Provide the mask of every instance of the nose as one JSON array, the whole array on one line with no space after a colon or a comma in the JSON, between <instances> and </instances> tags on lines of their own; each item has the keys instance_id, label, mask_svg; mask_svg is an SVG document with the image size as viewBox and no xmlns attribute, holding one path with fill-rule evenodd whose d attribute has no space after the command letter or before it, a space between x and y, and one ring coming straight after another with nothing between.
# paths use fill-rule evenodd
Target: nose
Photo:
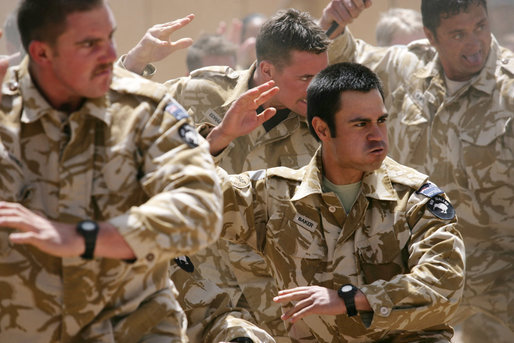
<instances>
[{"instance_id":1,"label":"nose","mask_svg":"<svg viewBox=\"0 0 514 343\"><path fill-rule=\"evenodd\" d=\"M106 46L105 52L103 58L103 62L106 63L112 63L117 60L116 44L114 40L110 40L108 44Z\"/></svg>"},{"instance_id":2,"label":"nose","mask_svg":"<svg viewBox=\"0 0 514 343\"><path fill-rule=\"evenodd\" d=\"M368 140L373 141L383 141L385 138L385 130L383 130L383 128L377 124L373 124L375 125L370 125L370 129L367 136Z\"/></svg>"}]
</instances>

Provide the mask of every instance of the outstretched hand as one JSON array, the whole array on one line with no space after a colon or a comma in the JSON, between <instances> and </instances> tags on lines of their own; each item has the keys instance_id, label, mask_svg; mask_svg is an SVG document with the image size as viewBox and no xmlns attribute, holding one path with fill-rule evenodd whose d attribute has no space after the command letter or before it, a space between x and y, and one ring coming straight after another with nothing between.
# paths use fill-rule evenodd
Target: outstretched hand
<instances>
[{"instance_id":1,"label":"outstretched hand","mask_svg":"<svg viewBox=\"0 0 514 343\"><path fill-rule=\"evenodd\" d=\"M159 61L167 57L177 50L188 48L194 41L190 38L182 38L172 42L171 36L175 31L179 30L191 22L194 18L194 13L183 18L161 24L157 24L148 29L142 38L128 53L125 58L124 64L127 69L136 73L141 74L147 64Z\"/></svg>"},{"instance_id":2,"label":"outstretched hand","mask_svg":"<svg viewBox=\"0 0 514 343\"><path fill-rule=\"evenodd\" d=\"M10 241L15 244L29 244L34 246L40 250L51 255L63 257L67 257L78 256L84 248L84 244L78 236L74 228L69 224L58 223L50 220L32 211L17 203L0 202L0 227L6 227L18 230L8 236Z\"/></svg>"},{"instance_id":3,"label":"outstretched hand","mask_svg":"<svg viewBox=\"0 0 514 343\"><path fill-rule=\"evenodd\" d=\"M279 88L275 86L274 81L270 81L261 85L251 89L242 94L239 99L233 103L225 115L220 125L213 129L206 138L210 144L210 151L213 156L217 155L237 137L246 135L251 132L273 116L276 112L275 108L269 107L260 113L255 112L259 107L268 101L279 92Z\"/></svg>"},{"instance_id":4,"label":"outstretched hand","mask_svg":"<svg viewBox=\"0 0 514 343\"><path fill-rule=\"evenodd\" d=\"M295 302L292 308L280 317L284 320L290 319L293 323L302 318L311 314L328 315L336 315L346 313L346 308L342 299L338 296L337 291L323 287L317 286L307 286L279 291L278 296L274 297L273 300L278 303Z\"/></svg>"},{"instance_id":5,"label":"outstretched hand","mask_svg":"<svg viewBox=\"0 0 514 343\"><path fill-rule=\"evenodd\" d=\"M333 38L336 37L343 32L346 26L351 23L367 8L369 8L372 4L372 0L331 0L329 4L324 9L319 24L326 32L334 23L337 23L338 27L330 33L329 38Z\"/></svg>"}]
</instances>

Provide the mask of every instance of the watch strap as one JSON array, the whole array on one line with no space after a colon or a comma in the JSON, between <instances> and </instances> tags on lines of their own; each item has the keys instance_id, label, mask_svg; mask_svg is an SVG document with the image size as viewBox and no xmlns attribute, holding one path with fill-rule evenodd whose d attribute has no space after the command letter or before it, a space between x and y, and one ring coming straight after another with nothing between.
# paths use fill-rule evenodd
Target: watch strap
<instances>
[{"instance_id":1,"label":"watch strap","mask_svg":"<svg viewBox=\"0 0 514 343\"><path fill-rule=\"evenodd\" d=\"M84 259L90 260L94 258L94 252L96 244L97 235L99 230L99 226L95 221L89 220L85 220L78 223L76 229L79 234L84 238L85 246L85 251L80 257ZM85 229L86 224L88 227L88 229Z\"/></svg>"},{"instance_id":2,"label":"watch strap","mask_svg":"<svg viewBox=\"0 0 514 343\"><path fill-rule=\"evenodd\" d=\"M357 315L357 310L355 304L355 294L357 293L358 289L354 286L350 284L346 284L341 287L338 291L338 295L343 299L347 312L347 316L350 317ZM351 287L351 290L344 292L343 289L345 287Z\"/></svg>"}]
</instances>

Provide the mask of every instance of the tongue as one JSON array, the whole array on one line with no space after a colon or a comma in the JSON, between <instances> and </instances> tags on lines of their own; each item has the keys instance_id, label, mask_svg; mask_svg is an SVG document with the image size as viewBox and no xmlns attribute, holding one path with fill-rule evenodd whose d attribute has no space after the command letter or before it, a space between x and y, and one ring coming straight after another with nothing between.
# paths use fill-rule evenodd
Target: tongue
<instances>
[{"instance_id":1,"label":"tongue","mask_svg":"<svg viewBox=\"0 0 514 343\"><path fill-rule=\"evenodd\" d=\"M474 53L476 54L466 56L467 61L472 64L476 64L474 65L481 63L481 57L480 53Z\"/></svg>"}]
</instances>

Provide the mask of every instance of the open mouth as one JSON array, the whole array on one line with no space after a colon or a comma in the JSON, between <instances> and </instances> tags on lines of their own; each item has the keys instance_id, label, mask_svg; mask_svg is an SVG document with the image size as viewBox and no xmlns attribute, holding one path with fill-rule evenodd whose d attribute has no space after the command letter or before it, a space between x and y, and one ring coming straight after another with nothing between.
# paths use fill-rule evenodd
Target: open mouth
<instances>
[{"instance_id":1,"label":"open mouth","mask_svg":"<svg viewBox=\"0 0 514 343\"><path fill-rule=\"evenodd\" d=\"M482 57L481 51L479 51L475 53L470 55L463 55L463 57L467 62L468 63L472 65L481 65L483 60Z\"/></svg>"}]
</instances>

